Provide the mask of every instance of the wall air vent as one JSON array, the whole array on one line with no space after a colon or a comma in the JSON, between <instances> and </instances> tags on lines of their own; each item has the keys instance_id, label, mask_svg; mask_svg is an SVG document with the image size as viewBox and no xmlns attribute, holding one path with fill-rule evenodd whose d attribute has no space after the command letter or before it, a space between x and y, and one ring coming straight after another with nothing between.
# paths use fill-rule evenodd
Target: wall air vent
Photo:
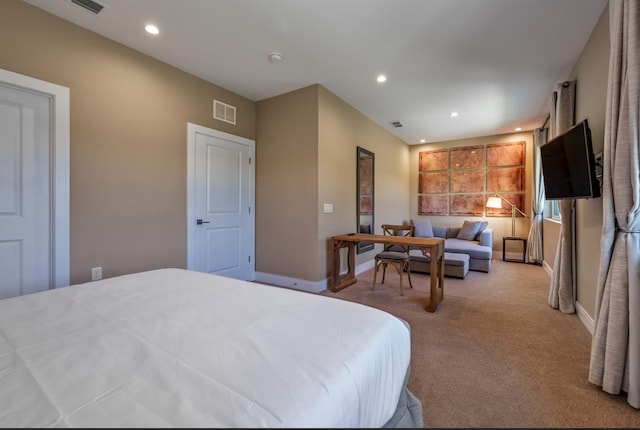
<instances>
[{"instance_id":1,"label":"wall air vent","mask_svg":"<svg viewBox=\"0 0 640 430\"><path fill-rule=\"evenodd\" d=\"M396 128L404 127L403 126L403 124L399 121L394 121L390 123Z\"/></svg>"},{"instance_id":2,"label":"wall air vent","mask_svg":"<svg viewBox=\"0 0 640 430\"><path fill-rule=\"evenodd\" d=\"M227 104L214 99L213 110L213 117L218 120L233 124L236 124L236 107Z\"/></svg>"},{"instance_id":3,"label":"wall air vent","mask_svg":"<svg viewBox=\"0 0 640 430\"><path fill-rule=\"evenodd\" d=\"M72 2L73 3L78 5L96 14L98 14L104 7L104 6L94 1L90 0L71 0Z\"/></svg>"}]
</instances>

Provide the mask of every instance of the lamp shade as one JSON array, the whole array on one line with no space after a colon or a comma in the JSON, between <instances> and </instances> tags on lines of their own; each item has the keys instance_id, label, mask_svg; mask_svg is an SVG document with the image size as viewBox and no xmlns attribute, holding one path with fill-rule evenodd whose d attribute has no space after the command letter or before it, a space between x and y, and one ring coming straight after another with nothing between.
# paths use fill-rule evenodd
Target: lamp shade
<instances>
[{"instance_id":1,"label":"lamp shade","mask_svg":"<svg viewBox=\"0 0 640 430\"><path fill-rule=\"evenodd\" d=\"M494 208L498 209L502 208L502 199L499 197L489 197L486 204L486 207L490 208Z\"/></svg>"}]
</instances>

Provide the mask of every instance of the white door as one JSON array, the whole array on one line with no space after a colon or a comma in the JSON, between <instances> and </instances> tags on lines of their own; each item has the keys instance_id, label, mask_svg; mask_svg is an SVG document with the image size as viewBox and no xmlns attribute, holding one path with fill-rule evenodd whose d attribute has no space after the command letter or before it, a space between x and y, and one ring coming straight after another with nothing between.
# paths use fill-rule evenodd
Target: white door
<instances>
[{"instance_id":1,"label":"white door","mask_svg":"<svg viewBox=\"0 0 640 430\"><path fill-rule=\"evenodd\" d=\"M0 299L69 285L69 161L70 129L69 112L70 100L68 88L6 70L0 68Z\"/></svg>"},{"instance_id":2,"label":"white door","mask_svg":"<svg viewBox=\"0 0 640 430\"><path fill-rule=\"evenodd\" d=\"M255 276L254 251L254 174L255 170L253 162L255 145L254 141L192 124L188 124L188 169L189 173L188 232L188 268L196 270L244 280L253 280Z\"/></svg>"},{"instance_id":3,"label":"white door","mask_svg":"<svg viewBox=\"0 0 640 430\"><path fill-rule=\"evenodd\" d=\"M49 289L52 285L50 261L51 256L50 173L50 98L43 95L26 91L16 88L0 85L0 299Z\"/></svg>"}]
</instances>

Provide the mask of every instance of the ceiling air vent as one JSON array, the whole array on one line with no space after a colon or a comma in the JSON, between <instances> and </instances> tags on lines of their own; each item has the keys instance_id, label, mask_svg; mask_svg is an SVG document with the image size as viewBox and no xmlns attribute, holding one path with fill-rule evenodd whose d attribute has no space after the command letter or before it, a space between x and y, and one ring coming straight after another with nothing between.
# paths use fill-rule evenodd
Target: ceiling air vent
<instances>
[{"instance_id":1,"label":"ceiling air vent","mask_svg":"<svg viewBox=\"0 0 640 430\"><path fill-rule=\"evenodd\" d=\"M213 112L214 119L215 119L233 124L236 124L236 107L227 104L214 99Z\"/></svg>"},{"instance_id":2,"label":"ceiling air vent","mask_svg":"<svg viewBox=\"0 0 640 430\"><path fill-rule=\"evenodd\" d=\"M390 123L396 128L404 127L403 126L403 124L399 121L394 121Z\"/></svg>"},{"instance_id":3,"label":"ceiling air vent","mask_svg":"<svg viewBox=\"0 0 640 430\"><path fill-rule=\"evenodd\" d=\"M96 14L98 14L104 7L104 6L94 1L90 0L70 0L74 3Z\"/></svg>"}]
</instances>

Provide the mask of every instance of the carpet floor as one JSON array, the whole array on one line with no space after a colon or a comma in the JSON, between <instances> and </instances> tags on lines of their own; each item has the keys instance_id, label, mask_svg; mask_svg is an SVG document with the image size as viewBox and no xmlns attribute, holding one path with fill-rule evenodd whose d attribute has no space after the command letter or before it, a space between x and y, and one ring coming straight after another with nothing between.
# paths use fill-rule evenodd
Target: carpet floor
<instances>
[{"instance_id":1,"label":"carpet floor","mask_svg":"<svg viewBox=\"0 0 640 430\"><path fill-rule=\"evenodd\" d=\"M338 292L324 291L323 295L356 302L384 310L409 322L412 330L412 363L408 388L422 401L425 427L456 427L460 428L515 427L613 427L640 428L640 412L627 404L624 396L609 395L588 381L591 335L576 314L563 314L547 304L550 278L541 266L494 260L491 273L469 272L465 279L445 278L444 299L434 314L424 310L429 298L429 275L412 273L413 289L408 288L406 273L404 280L405 296L400 296L398 274L391 268L384 283L371 292L373 268L359 274L357 283Z\"/></svg>"}]
</instances>

